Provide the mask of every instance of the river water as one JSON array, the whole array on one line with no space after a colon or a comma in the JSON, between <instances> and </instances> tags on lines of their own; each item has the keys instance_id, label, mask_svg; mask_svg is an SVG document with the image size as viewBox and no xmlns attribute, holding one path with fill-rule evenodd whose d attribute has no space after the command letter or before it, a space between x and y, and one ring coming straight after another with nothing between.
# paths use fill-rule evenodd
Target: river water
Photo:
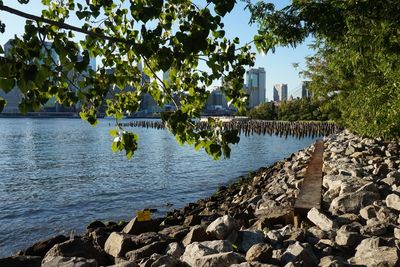
<instances>
[{"instance_id":1,"label":"river water","mask_svg":"<svg viewBox=\"0 0 400 267\"><path fill-rule=\"evenodd\" d=\"M282 138L275 136L242 136L239 144L232 147L232 154L230 159L214 161L203 151L196 152L192 147L178 145L173 136L167 131L153 129L133 128L139 135L139 149L129 162L123 154L114 154L111 150L111 138L108 133L114 121L103 118L95 128L78 119L2 119L0 121L0 257L7 256L31 245L39 240L59 234L69 235L71 231L82 233L86 225L94 220L110 221L129 220L133 217L136 211L145 208L158 208L158 215L162 215L170 209L182 207L189 202L209 196L221 185L226 184L240 176L284 158L296 151L312 144L314 138L297 139L292 137ZM173 204L171 208L167 203Z\"/></svg>"}]
</instances>

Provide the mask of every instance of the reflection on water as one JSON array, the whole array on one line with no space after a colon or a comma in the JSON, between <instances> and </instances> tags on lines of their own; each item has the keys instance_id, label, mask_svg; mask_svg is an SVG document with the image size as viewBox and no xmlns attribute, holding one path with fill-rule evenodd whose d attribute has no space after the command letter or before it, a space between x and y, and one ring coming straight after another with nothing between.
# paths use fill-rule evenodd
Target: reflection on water
<instances>
[{"instance_id":1,"label":"reflection on water","mask_svg":"<svg viewBox=\"0 0 400 267\"><path fill-rule=\"evenodd\" d=\"M241 142L233 147L231 159L227 160L214 161L202 151L196 153L191 147L178 145L173 137L167 131L152 129L135 128L139 136L139 149L130 161L126 160L123 154L113 154L110 149L111 138L108 134L110 120L104 119L94 128L78 119L0 119L0 256L6 256L39 240L60 233L68 234L72 230L83 231L85 225L96 219L116 221L122 219L128 220L133 216L136 210L148 207L157 208L159 216L167 211L164 203L172 203L174 208L182 207L186 203L208 196L220 185L248 172L271 164L312 143L313 139L302 139L261 136L241 137Z\"/></svg>"}]
</instances>

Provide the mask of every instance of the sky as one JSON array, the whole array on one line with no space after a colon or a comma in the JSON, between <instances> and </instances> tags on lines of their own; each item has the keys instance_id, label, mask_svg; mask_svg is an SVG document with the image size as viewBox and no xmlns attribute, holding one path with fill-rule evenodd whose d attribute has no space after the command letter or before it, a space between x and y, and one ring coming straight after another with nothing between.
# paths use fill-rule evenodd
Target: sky
<instances>
[{"instance_id":1,"label":"sky","mask_svg":"<svg viewBox=\"0 0 400 267\"><path fill-rule=\"evenodd\" d=\"M265 55L257 53L255 65L255 68L263 67L266 71L266 96L269 101L273 98L273 85L279 83L284 83L288 84L288 95L292 95L296 97L300 96L301 92L300 88L302 79L298 73L305 61L305 57L314 53L308 47L309 42L301 45L294 49L281 47L276 49L274 55L270 52ZM225 16L224 20L226 35L229 38L239 37L242 44L246 43L251 41L257 32L257 25L249 25L250 14L248 10L244 10L245 4L239 0L232 12ZM6 25L6 32L0 35L0 44L3 45L11 38L15 35L21 35L25 24L25 20L17 16L1 11L0 12L0 18ZM39 0L31 0L28 5L24 5L18 4L16 0L3 0L4 5L16 8L22 11L36 15L40 15L42 7ZM274 3L278 9L290 4L291 0L271 0L270 2ZM295 69L292 64L295 63L300 63L300 68ZM195 2L200 4L205 1L199 0ZM73 21L68 23L74 24Z\"/></svg>"}]
</instances>

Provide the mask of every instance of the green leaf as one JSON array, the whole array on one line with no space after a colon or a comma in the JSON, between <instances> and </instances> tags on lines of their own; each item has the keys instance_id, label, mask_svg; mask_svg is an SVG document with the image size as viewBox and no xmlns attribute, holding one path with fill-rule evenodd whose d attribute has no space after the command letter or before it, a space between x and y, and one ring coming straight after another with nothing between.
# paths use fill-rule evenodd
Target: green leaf
<instances>
[{"instance_id":1,"label":"green leaf","mask_svg":"<svg viewBox=\"0 0 400 267\"><path fill-rule=\"evenodd\" d=\"M4 78L0 78L0 89L1 89L5 92L7 93L11 91L14 88L15 84L15 80L13 79Z\"/></svg>"}]
</instances>

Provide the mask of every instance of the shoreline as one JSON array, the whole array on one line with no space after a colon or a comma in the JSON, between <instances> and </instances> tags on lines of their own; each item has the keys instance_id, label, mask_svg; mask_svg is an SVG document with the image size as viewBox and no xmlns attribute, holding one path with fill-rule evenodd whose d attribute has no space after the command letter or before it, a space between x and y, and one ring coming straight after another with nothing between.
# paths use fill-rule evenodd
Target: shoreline
<instances>
[{"instance_id":1,"label":"shoreline","mask_svg":"<svg viewBox=\"0 0 400 267\"><path fill-rule=\"evenodd\" d=\"M76 267L78 263L87 266L172 266L386 266L399 265L400 225L400 202L399 143L360 138L346 131L325 138L323 190L321 210L312 209L307 215L308 219L295 229L290 220L290 214L297 196L313 146L299 151L267 168L261 168L227 186L223 186L214 194L195 203L188 203L184 208L170 212L164 217L141 223L135 218L127 224L105 224L97 221L90 224L82 237L57 237L37 243L17 256L0 259L0 265L11 266L17 262L37 266L56 266L63 263Z\"/></svg>"}]
</instances>

